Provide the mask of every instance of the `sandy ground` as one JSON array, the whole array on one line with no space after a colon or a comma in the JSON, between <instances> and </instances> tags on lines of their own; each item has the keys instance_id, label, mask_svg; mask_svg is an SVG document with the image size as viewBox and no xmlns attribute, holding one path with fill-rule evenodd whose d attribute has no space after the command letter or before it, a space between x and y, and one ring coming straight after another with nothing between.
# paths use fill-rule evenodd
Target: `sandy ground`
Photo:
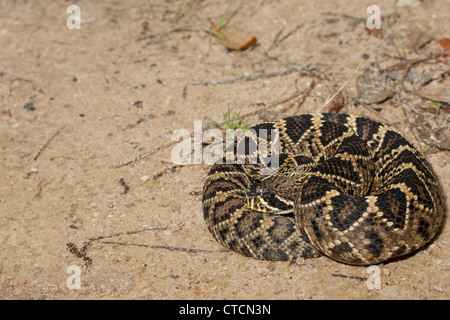
<instances>
[{"instance_id":1,"label":"sandy ground","mask_svg":"<svg viewBox=\"0 0 450 320\"><path fill-rule=\"evenodd\" d=\"M270 118L316 111L334 91L342 87L346 102L340 112L366 116L390 125L401 133L425 154L439 177L445 197L450 193L449 151L428 143L417 121L438 121L433 134L448 130L448 109L443 107L439 116L422 108L428 101L411 93L412 82L405 78L402 86L397 79L395 95L383 103L369 105L358 102L356 79L375 60L385 67L401 62L404 55L411 60L440 52L436 41L449 35L450 1L376 1L381 9L383 34L381 38L366 32L367 8L373 1L311 1L259 1L236 2L226 28L246 38L257 37L258 45L245 51L228 51L206 30L208 17L217 22L226 10L229 1L191 1L178 21L173 22L182 1L18 1L0 2L0 253L0 299L448 299L450 295L450 230L448 220L444 221L442 231L432 244L410 256L377 266L381 286L370 289L366 280L372 276L368 267L347 266L324 257L293 263L258 261L224 250L213 238L204 224L201 202L202 185L209 168L206 164L173 167L170 142L173 130L183 128L193 133L195 121L202 121L204 128L211 124L206 117L219 121L229 105L233 114L257 114L244 118L249 125ZM411 66L439 74L426 85L436 88L449 87L448 62L440 59ZM68 29L66 8L72 4L79 6L82 18L81 29ZM424 32L433 39L417 50L410 46L411 32ZM81 289L68 288L67 280L74 285L70 266L80 268ZM189 30L170 32L173 24L191 26ZM300 93L315 84L303 101Z\"/></svg>"}]
</instances>

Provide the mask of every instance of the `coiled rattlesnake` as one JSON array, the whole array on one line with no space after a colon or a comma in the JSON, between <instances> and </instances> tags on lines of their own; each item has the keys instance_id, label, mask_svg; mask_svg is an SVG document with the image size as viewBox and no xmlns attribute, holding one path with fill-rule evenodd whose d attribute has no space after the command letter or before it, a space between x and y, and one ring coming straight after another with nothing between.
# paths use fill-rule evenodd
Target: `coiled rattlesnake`
<instances>
[{"instance_id":1,"label":"coiled rattlesnake","mask_svg":"<svg viewBox=\"0 0 450 320\"><path fill-rule=\"evenodd\" d=\"M433 238L438 230L443 217L443 198L436 178L429 164L417 150L400 135L382 124L362 117L340 114L305 114L255 126L253 131L235 142L233 149L247 151L242 154L232 155L233 150L228 149L227 155L234 163L215 164L207 176L203 191L203 201L204 215L208 228L221 244L243 255L265 260L294 260L300 257L316 257L322 254L345 263L361 265L375 264L406 254L423 246ZM276 173L269 175L260 173L269 166L266 160L270 157L279 161ZM265 147L264 159L260 149L250 150L251 144ZM263 128L270 134L259 135ZM275 145L279 146L278 150L270 148ZM263 160L251 162L259 157Z\"/></svg>"}]
</instances>

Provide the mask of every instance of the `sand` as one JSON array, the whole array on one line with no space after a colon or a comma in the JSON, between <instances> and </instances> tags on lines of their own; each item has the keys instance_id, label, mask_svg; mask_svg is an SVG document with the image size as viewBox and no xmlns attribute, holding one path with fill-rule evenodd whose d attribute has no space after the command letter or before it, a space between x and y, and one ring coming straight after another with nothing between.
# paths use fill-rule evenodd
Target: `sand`
<instances>
[{"instance_id":1,"label":"sand","mask_svg":"<svg viewBox=\"0 0 450 320\"><path fill-rule=\"evenodd\" d=\"M255 114L244 118L248 125L277 117L316 111L340 87L346 103L339 112L366 116L392 126L424 153L439 178L446 199L450 192L449 151L439 145L442 132L448 132L448 108L443 107L439 116L422 108L430 102L412 93L413 83L406 78L403 85L397 80L393 98L369 105L358 102L357 79L376 60L383 68L402 61L402 56L413 59L439 53L438 39L449 37L449 6L447 1L378 1L381 10L383 34L381 38L367 32L365 27L370 1L282 1L261 0L235 3L226 29L248 40L255 35L259 44L244 51L228 50L206 31L209 17L217 23L226 10L229 1L191 1L177 22L175 11L182 1L42 1L1 1L0 6L0 121L0 299L417 299L448 299L450 295L450 231L448 219L444 221L441 232L430 245L407 257L379 265L374 269L342 264L325 257L294 262L259 261L225 250L213 239L203 220L201 197L203 182L210 166L206 163L177 166L172 162L172 133L183 128L194 134L194 121L200 121L203 128L213 127L208 117L220 122L229 105L232 114ZM441 57L439 61L411 65L412 70L425 70L431 74L430 87L449 88L448 61ZM81 8L81 29L68 29L66 8L74 4ZM432 39L416 51L410 46L411 32L428 34ZM420 131L424 118L436 124L429 130L435 139ZM172 25L187 25L189 29L173 32Z\"/></svg>"}]
</instances>

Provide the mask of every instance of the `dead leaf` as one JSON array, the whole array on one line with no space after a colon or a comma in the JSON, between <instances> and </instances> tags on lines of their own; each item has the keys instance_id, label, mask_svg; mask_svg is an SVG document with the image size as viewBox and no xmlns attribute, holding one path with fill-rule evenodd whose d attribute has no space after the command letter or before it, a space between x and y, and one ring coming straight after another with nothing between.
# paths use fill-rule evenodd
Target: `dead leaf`
<instances>
[{"instance_id":1,"label":"dead leaf","mask_svg":"<svg viewBox=\"0 0 450 320\"><path fill-rule=\"evenodd\" d=\"M339 113L340 109L343 107L345 100L345 99L342 93L340 91L333 99L330 103L328 108L328 112L331 113Z\"/></svg>"},{"instance_id":2,"label":"dead leaf","mask_svg":"<svg viewBox=\"0 0 450 320\"><path fill-rule=\"evenodd\" d=\"M450 39L446 38L444 38L440 40L439 39L438 43L441 49L443 57L444 56L446 56L450 54Z\"/></svg>"},{"instance_id":3,"label":"dead leaf","mask_svg":"<svg viewBox=\"0 0 450 320\"><path fill-rule=\"evenodd\" d=\"M436 107L420 106L421 110L423 110L432 114L436 114L437 112ZM449 113L450 107L450 106L445 104L440 106L440 113L446 112L444 113Z\"/></svg>"},{"instance_id":4,"label":"dead leaf","mask_svg":"<svg viewBox=\"0 0 450 320\"><path fill-rule=\"evenodd\" d=\"M375 29L370 29L366 27L366 32L367 30L368 34L377 38L383 38L383 36L382 29L373 28Z\"/></svg>"},{"instance_id":5,"label":"dead leaf","mask_svg":"<svg viewBox=\"0 0 450 320\"><path fill-rule=\"evenodd\" d=\"M450 103L450 89L446 88L425 88L427 89L418 90L414 92L414 94L430 100L433 101L437 101L441 102Z\"/></svg>"},{"instance_id":6,"label":"dead leaf","mask_svg":"<svg viewBox=\"0 0 450 320\"><path fill-rule=\"evenodd\" d=\"M234 50L245 50L251 46L255 45L257 43L257 39L253 36L250 40L246 40L239 36L224 29L219 28L210 20L211 27L212 31L213 31L220 35L221 37L216 36L217 40L223 45L228 48Z\"/></svg>"}]
</instances>

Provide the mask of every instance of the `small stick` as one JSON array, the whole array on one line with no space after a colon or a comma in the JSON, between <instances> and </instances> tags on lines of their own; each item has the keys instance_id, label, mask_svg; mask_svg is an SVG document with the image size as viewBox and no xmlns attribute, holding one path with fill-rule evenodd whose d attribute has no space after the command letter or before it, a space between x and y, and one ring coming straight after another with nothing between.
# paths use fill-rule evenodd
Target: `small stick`
<instances>
[{"instance_id":1,"label":"small stick","mask_svg":"<svg viewBox=\"0 0 450 320\"><path fill-rule=\"evenodd\" d=\"M266 51L267 52L277 45L278 44L278 40L282 33L283 33L284 29L283 27L275 36L275 37L272 43Z\"/></svg>"},{"instance_id":2,"label":"small stick","mask_svg":"<svg viewBox=\"0 0 450 320\"><path fill-rule=\"evenodd\" d=\"M249 112L245 114L241 115L241 118L246 118L254 115L259 113L261 111L265 110L272 109L278 105L280 105L289 101L296 98L300 97L300 99L293 103L283 110L282 109L282 113L297 103L299 107L304 101L311 91L315 86L315 82L313 79L309 86L305 90L301 91L297 91L293 94L288 97L283 99L283 100L270 104L272 105L267 106L264 104L265 107Z\"/></svg>"},{"instance_id":3,"label":"small stick","mask_svg":"<svg viewBox=\"0 0 450 320\"><path fill-rule=\"evenodd\" d=\"M313 67L292 67L294 68L287 69L283 71L276 72L251 76L234 78L221 80L208 80L210 81L202 80L193 80L192 83L194 85L214 85L229 84L242 81L252 81L288 75L294 72L308 71L310 72L316 69Z\"/></svg>"},{"instance_id":4,"label":"small stick","mask_svg":"<svg viewBox=\"0 0 450 320\"><path fill-rule=\"evenodd\" d=\"M91 244L92 242L100 240L107 239L119 236L126 235L131 235L143 232L157 230L157 231L166 230L166 228L164 227L154 227L152 228L148 228L140 230L134 231L129 231L115 234L107 236L101 236L94 238L89 239L83 246L80 250L82 252L84 252L86 250L87 246Z\"/></svg>"},{"instance_id":5,"label":"small stick","mask_svg":"<svg viewBox=\"0 0 450 320\"><path fill-rule=\"evenodd\" d=\"M88 267L92 264L92 258L88 257L84 251L83 249L78 249L76 245L72 243L67 243L66 245L70 252L75 255L79 258L82 258L85 262L86 260L85 266Z\"/></svg>"},{"instance_id":6,"label":"small stick","mask_svg":"<svg viewBox=\"0 0 450 320\"><path fill-rule=\"evenodd\" d=\"M269 109L271 106L272 108L278 105L284 104L285 103L293 99L297 98L301 95L305 93L304 91L296 91L295 93L284 99L275 103L270 106L269 105Z\"/></svg>"},{"instance_id":7,"label":"small stick","mask_svg":"<svg viewBox=\"0 0 450 320\"><path fill-rule=\"evenodd\" d=\"M367 278L355 276L351 276L338 274L331 274L331 276L344 278L347 279L353 279L363 281L367 281Z\"/></svg>"},{"instance_id":8,"label":"small stick","mask_svg":"<svg viewBox=\"0 0 450 320\"><path fill-rule=\"evenodd\" d=\"M413 65L426 61L431 60L436 57L432 56L434 55L431 55L426 57L410 60L404 60L391 66L386 68L385 71L389 71L405 69L405 67L409 68Z\"/></svg>"},{"instance_id":9,"label":"small stick","mask_svg":"<svg viewBox=\"0 0 450 320\"><path fill-rule=\"evenodd\" d=\"M218 250L214 250L196 249L190 248L178 247L159 245L152 245L133 243L114 242L112 241L106 241L100 243L107 244L126 246L135 246L148 248L159 249L164 249L172 251L181 251L195 253L207 253L222 252L222 249Z\"/></svg>"},{"instance_id":10,"label":"small stick","mask_svg":"<svg viewBox=\"0 0 450 320\"><path fill-rule=\"evenodd\" d=\"M305 99L309 96L310 92L314 89L315 85L315 81L313 79L312 81L308 87L309 88L307 88L301 92L300 91L301 96L300 98L292 103L281 111L284 112L285 112L295 105L297 105L297 108L301 108L299 107L304 103ZM297 98L297 97L298 96L294 97Z\"/></svg>"},{"instance_id":11,"label":"small stick","mask_svg":"<svg viewBox=\"0 0 450 320\"><path fill-rule=\"evenodd\" d=\"M274 41L273 41L271 45L266 51L267 52L279 45L280 43L284 41L298 30L304 26L304 23L301 23L294 27L294 28L281 38L280 39L281 32L282 34L283 29L279 32L277 34Z\"/></svg>"},{"instance_id":12,"label":"small stick","mask_svg":"<svg viewBox=\"0 0 450 320\"><path fill-rule=\"evenodd\" d=\"M45 143L40 149L37 153L35 157L34 156L34 161L36 161L38 157L39 157L41 153L48 145L51 141L52 140L65 128L65 125L62 127L53 134Z\"/></svg>"},{"instance_id":13,"label":"small stick","mask_svg":"<svg viewBox=\"0 0 450 320\"><path fill-rule=\"evenodd\" d=\"M121 193L123 194L127 194L130 188L126 183L124 179L122 178L120 178L119 182L124 189L125 190Z\"/></svg>"},{"instance_id":14,"label":"small stick","mask_svg":"<svg viewBox=\"0 0 450 320\"><path fill-rule=\"evenodd\" d=\"M153 180L155 180L161 177L166 173L170 171L173 172L175 172L177 168L180 168L184 166L185 165L174 165L170 167L168 167L166 168L160 171L159 171L153 175Z\"/></svg>"},{"instance_id":15,"label":"small stick","mask_svg":"<svg viewBox=\"0 0 450 320\"><path fill-rule=\"evenodd\" d=\"M148 152L142 154L132 159L112 167L115 169L128 165L131 163L138 161L155 153L164 148L170 147L171 146L179 142L180 141L173 141L171 142L166 144L158 147Z\"/></svg>"},{"instance_id":16,"label":"small stick","mask_svg":"<svg viewBox=\"0 0 450 320\"><path fill-rule=\"evenodd\" d=\"M320 113L335 97L339 94L354 76L358 71L361 64L360 62L353 72L346 80L342 86L331 96L327 99L323 105L316 110L316 113Z\"/></svg>"}]
</instances>

